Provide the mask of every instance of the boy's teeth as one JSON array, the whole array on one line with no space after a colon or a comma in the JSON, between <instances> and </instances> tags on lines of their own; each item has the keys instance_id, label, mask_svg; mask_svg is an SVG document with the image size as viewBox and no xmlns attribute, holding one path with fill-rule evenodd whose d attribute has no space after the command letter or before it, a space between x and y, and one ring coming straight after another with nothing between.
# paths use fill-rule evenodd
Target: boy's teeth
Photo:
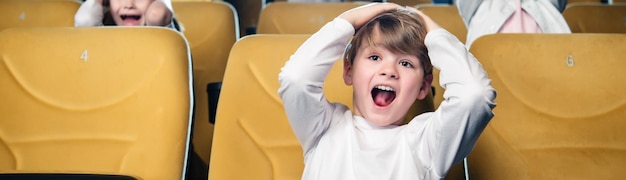
<instances>
[{"instance_id":1,"label":"boy's teeth","mask_svg":"<svg viewBox=\"0 0 626 180\"><path fill-rule=\"evenodd\" d=\"M384 91L394 91L394 89L388 86L386 86L378 85L380 86L376 86L376 88Z\"/></svg>"}]
</instances>

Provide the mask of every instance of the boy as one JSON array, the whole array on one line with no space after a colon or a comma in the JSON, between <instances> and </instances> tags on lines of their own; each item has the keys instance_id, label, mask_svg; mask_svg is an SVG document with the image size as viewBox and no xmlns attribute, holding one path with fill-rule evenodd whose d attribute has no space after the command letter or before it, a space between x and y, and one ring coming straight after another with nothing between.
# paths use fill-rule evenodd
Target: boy
<instances>
[{"instance_id":1,"label":"boy","mask_svg":"<svg viewBox=\"0 0 626 180\"><path fill-rule=\"evenodd\" d=\"M384 3L366 5L345 12L322 28L305 42L283 67L279 77L281 86L278 90L292 128L304 151L305 165L302 179L379 179L442 179L453 164L463 159L472 149L478 137L493 115L495 92L481 66L457 39L415 8L403 8L395 4ZM335 61L341 58L345 47L356 30L355 35L347 50L344 62L344 83L353 86L354 113L344 105L328 102L323 93L324 80ZM423 99L429 92L433 74L429 59L440 72L442 86L447 89L444 95L445 100L436 111L418 115L409 124L401 125L402 120L413 102L418 99Z\"/></svg>"},{"instance_id":2,"label":"boy","mask_svg":"<svg viewBox=\"0 0 626 180\"><path fill-rule=\"evenodd\" d=\"M156 26L173 27L173 12L171 2L170 0L86 0L79 8L75 16L75 27L88 26L116 25L119 26Z\"/></svg>"}]
</instances>

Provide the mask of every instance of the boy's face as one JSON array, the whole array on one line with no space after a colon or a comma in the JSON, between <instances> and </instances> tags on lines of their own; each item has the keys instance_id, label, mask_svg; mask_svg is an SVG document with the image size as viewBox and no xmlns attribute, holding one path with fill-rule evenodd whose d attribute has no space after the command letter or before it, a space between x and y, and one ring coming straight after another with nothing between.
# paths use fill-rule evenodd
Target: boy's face
<instances>
[{"instance_id":1,"label":"boy's face","mask_svg":"<svg viewBox=\"0 0 626 180\"><path fill-rule=\"evenodd\" d=\"M376 46L376 42L381 42L376 39L377 36L375 32L374 37L374 47L364 43L360 49L355 49L357 52L352 65L348 61L344 68L344 80L347 85L353 85L354 93L354 105L355 115L363 117L370 122L379 126L395 125L399 125L402 121L408 110L417 99L423 99L429 91L431 82L425 81L424 72L419 59L413 55L395 53L382 46Z\"/></svg>"},{"instance_id":2,"label":"boy's face","mask_svg":"<svg viewBox=\"0 0 626 180\"><path fill-rule=\"evenodd\" d=\"M147 10L150 5L154 0L110 0L110 11L116 24L119 26L141 26L145 24L145 20L144 16Z\"/></svg>"}]
</instances>

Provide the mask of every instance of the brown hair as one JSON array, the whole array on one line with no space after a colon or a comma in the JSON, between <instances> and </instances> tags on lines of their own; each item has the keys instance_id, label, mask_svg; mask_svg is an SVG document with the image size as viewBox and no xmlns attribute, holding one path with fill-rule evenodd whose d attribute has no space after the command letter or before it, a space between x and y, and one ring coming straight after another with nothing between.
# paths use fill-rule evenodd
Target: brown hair
<instances>
[{"instance_id":1,"label":"brown hair","mask_svg":"<svg viewBox=\"0 0 626 180\"><path fill-rule=\"evenodd\" d=\"M407 10L392 10L383 13L373 18L357 31L354 37L347 48L344 59L352 64L359 48L365 43L372 45L378 43L393 52L414 55L419 59L425 76L432 74L432 65L424 41L427 31L422 18L415 13ZM382 42L373 42L373 35L375 30L379 30Z\"/></svg>"}]
</instances>

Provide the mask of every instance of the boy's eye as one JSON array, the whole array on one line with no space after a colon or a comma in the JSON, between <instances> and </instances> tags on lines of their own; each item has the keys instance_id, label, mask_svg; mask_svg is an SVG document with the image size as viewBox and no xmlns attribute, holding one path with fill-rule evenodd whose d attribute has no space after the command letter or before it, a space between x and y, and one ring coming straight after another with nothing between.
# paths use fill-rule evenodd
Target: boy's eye
<instances>
[{"instance_id":1,"label":"boy's eye","mask_svg":"<svg viewBox=\"0 0 626 180\"><path fill-rule=\"evenodd\" d=\"M402 61L401 60L400 65L406 67L413 68L413 66L410 62L406 61Z\"/></svg>"},{"instance_id":2,"label":"boy's eye","mask_svg":"<svg viewBox=\"0 0 626 180\"><path fill-rule=\"evenodd\" d=\"M373 56L369 56L369 59L376 61L380 60L380 57L376 55L371 55Z\"/></svg>"}]
</instances>

